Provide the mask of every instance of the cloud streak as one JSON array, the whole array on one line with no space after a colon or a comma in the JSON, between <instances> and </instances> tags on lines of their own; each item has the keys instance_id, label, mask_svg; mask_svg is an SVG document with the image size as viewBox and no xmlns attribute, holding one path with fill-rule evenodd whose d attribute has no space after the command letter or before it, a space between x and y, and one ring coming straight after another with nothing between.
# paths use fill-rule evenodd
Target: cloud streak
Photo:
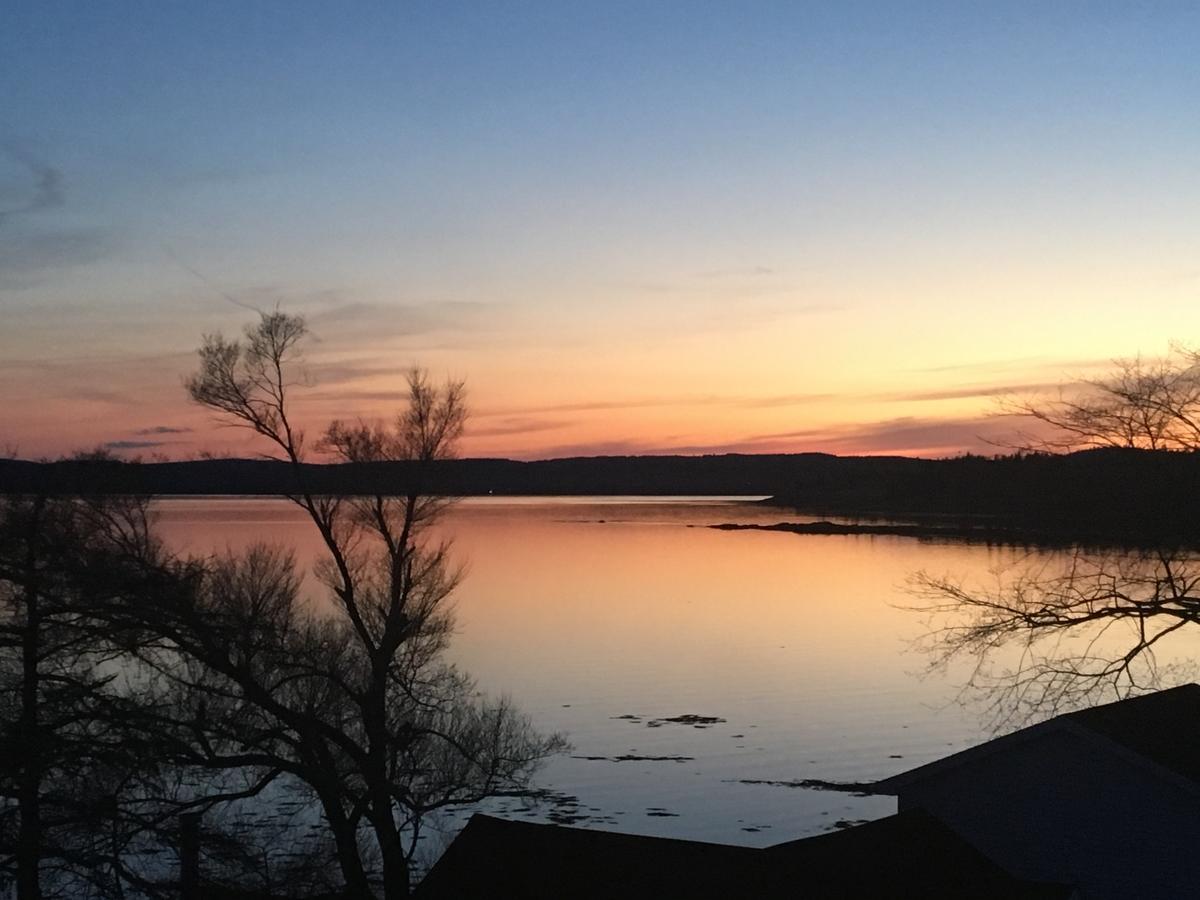
<instances>
[{"instance_id":1,"label":"cloud streak","mask_svg":"<svg viewBox=\"0 0 1200 900\"><path fill-rule=\"evenodd\" d=\"M141 429L132 432L136 435L141 436L169 435L190 433L195 430L190 427L181 427L160 425Z\"/></svg>"},{"instance_id":2,"label":"cloud streak","mask_svg":"<svg viewBox=\"0 0 1200 900\"><path fill-rule=\"evenodd\" d=\"M747 438L740 446L751 452L760 452L764 445L790 445L797 451L810 450L855 454L914 453L945 455L969 451L994 451L1013 430L1012 416L986 415L952 418L903 417L864 424L851 424L758 435Z\"/></svg>"},{"instance_id":3,"label":"cloud streak","mask_svg":"<svg viewBox=\"0 0 1200 900\"><path fill-rule=\"evenodd\" d=\"M602 400L512 408L481 410L474 414L479 417L533 415L547 413L580 412L668 407L698 407L717 406L748 409L802 405L835 399L838 395L824 393L800 394L752 396L736 396L704 395L633 398L626 400Z\"/></svg>"},{"instance_id":4,"label":"cloud streak","mask_svg":"<svg viewBox=\"0 0 1200 900\"><path fill-rule=\"evenodd\" d=\"M39 158L19 142L10 139L0 143L0 153L26 171L32 182L28 198L24 202L0 208L0 224L13 217L59 206L64 203L63 177L61 171Z\"/></svg>"},{"instance_id":5,"label":"cloud streak","mask_svg":"<svg viewBox=\"0 0 1200 900\"><path fill-rule=\"evenodd\" d=\"M123 450L146 449L163 446L168 442L153 441L115 440L106 442L102 445L105 449L114 450Z\"/></svg>"},{"instance_id":6,"label":"cloud streak","mask_svg":"<svg viewBox=\"0 0 1200 900\"><path fill-rule=\"evenodd\" d=\"M0 288L24 287L28 284L31 276L38 276L50 270L85 265L101 259L109 250L109 239L103 231L93 228L77 228L32 234L0 235Z\"/></svg>"},{"instance_id":7,"label":"cloud streak","mask_svg":"<svg viewBox=\"0 0 1200 900\"><path fill-rule=\"evenodd\" d=\"M334 340L343 343L369 338L390 337L409 337L441 332L475 332L494 323L494 316L502 309L498 304L481 302L448 300L411 303L343 302L331 305L325 303L323 308L305 316L315 341Z\"/></svg>"},{"instance_id":8,"label":"cloud streak","mask_svg":"<svg viewBox=\"0 0 1200 900\"><path fill-rule=\"evenodd\" d=\"M978 384L945 389L893 393L878 395L878 399L899 402L919 402L940 401L956 399L994 398L1010 395L1036 394L1054 390L1062 385L1058 382L1029 382L998 385Z\"/></svg>"},{"instance_id":9,"label":"cloud streak","mask_svg":"<svg viewBox=\"0 0 1200 900\"><path fill-rule=\"evenodd\" d=\"M683 442L669 438L658 441L616 440L583 441L525 450L514 455L523 458L554 458L584 456L652 454L657 455L700 455L822 452L846 455L904 455L949 456L964 452L999 452L1014 433L1012 417L1001 416L938 418L905 417L863 424L848 424L753 435L710 443Z\"/></svg>"},{"instance_id":10,"label":"cloud streak","mask_svg":"<svg viewBox=\"0 0 1200 900\"><path fill-rule=\"evenodd\" d=\"M544 420L521 418L509 418L497 424L480 428L468 428L464 436L469 438L492 437L532 433L555 430L577 424L576 422L559 420Z\"/></svg>"}]
</instances>

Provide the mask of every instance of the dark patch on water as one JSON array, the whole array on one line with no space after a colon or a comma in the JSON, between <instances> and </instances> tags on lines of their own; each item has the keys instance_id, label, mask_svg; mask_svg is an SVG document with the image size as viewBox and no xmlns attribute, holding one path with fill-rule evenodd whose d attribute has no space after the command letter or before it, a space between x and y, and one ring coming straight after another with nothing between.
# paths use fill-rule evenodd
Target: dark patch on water
<instances>
[{"instance_id":1,"label":"dark patch on water","mask_svg":"<svg viewBox=\"0 0 1200 900\"><path fill-rule=\"evenodd\" d=\"M592 814L602 812L592 807L582 807L578 797L564 792L546 788L530 788L500 792L496 796L513 800L515 805L507 812L532 819L539 819L560 825L569 825L589 823L602 824L611 821L608 816Z\"/></svg>"},{"instance_id":2,"label":"dark patch on water","mask_svg":"<svg viewBox=\"0 0 1200 900\"><path fill-rule=\"evenodd\" d=\"M832 791L851 794L857 797L869 797L877 794L875 782L837 782L818 779L780 780L756 779L726 779L725 783L734 783L815 790Z\"/></svg>"},{"instance_id":3,"label":"dark patch on water","mask_svg":"<svg viewBox=\"0 0 1200 900\"><path fill-rule=\"evenodd\" d=\"M653 807L655 808L647 808L646 815L652 817L679 817L678 813L671 812L663 808Z\"/></svg>"},{"instance_id":4,"label":"dark patch on water","mask_svg":"<svg viewBox=\"0 0 1200 900\"><path fill-rule=\"evenodd\" d=\"M724 724L727 720L721 717L692 714L686 714L677 716L650 720L646 722L647 727L660 727L666 724L692 725L697 728L707 728L714 724Z\"/></svg>"},{"instance_id":5,"label":"dark patch on water","mask_svg":"<svg viewBox=\"0 0 1200 900\"><path fill-rule=\"evenodd\" d=\"M615 756L593 756L575 755L570 758L589 761L606 761L617 762L640 761L668 761L675 762L694 761L694 757L671 755L644 755L632 753Z\"/></svg>"},{"instance_id":6,"label":"dark patch on water","mask_svg":"<svg viewBox=\"0 0 1200 900\"><path fill-rule=\"evenodd\" d=\"M841 830L856 827L856 826L865 824L871 820L863 819L839 819L833 823L831 830Z\"/></svg>"},{"instance_id":7,"label":"dark patch on water","mask_svg":"<svg viewBox=\"0 0 1200 900\"><path fill-rule=\"evenodd\" d=\"M580 812L572 812L558 809L549 811L547 818L552 824L569 826L593 821L594 817L588 814Z\"/></svg>"}]
</instances>

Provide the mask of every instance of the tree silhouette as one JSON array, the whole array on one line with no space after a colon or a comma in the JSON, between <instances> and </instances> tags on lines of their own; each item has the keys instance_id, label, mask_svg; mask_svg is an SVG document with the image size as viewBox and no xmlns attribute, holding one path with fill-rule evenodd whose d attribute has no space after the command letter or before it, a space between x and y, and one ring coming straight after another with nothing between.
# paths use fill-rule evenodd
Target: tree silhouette
<instances>
[{"instance_id":1,"label":"tree silhouette","mask_svg":"<svg viewBox=\"0 0 1200 900\"><path fill-rule=\"evenodd\" d=\"M561 738L539 736L506 700L485 699L470 679L441 660L453 624L445 602L459 581L446 544L435 540L429 530L448 501L412 490L401 496L333 496L313 494L304 483L305 436L292 417L291 392L300 383L299 353L306 331L303 319L275 311L248 328L240 342L209 335L200 350L200 370L187 382L191 398L265 439L296 474L290 500L308 514L327 552L316 572L332 598L331 610L317 610L300 597L294 562L288 554L264 546L214 562L194 590L159 608L152 625L186 661L160 663L161 672L180 694L171 728L183 741L177 758L210 770L252 769L265 778L281 777L307 790L322 810L346 887L357 897L372 896L373 860L376 856L385 897L406 896L423 820L432 811L523 786L542 759L563 747ZM421 371L408 373L409 401L390 426L333 422L318 445L337 459L358 462L407 461L419 471L453 455L466 415L462 383L434 386Z\"/></svg>"},{"instance_id":2,"label":"tree silhouette","mask_svg":"<svg viewBox=\"0 0 1200 900\"><path fill-rule=\"evenodd\" d=\"M1057 562L1033 564L989 589L950 577L921 572L912 577L909 589L933 624L923 643L935 668L963 658L973 661L966 690L983 698L998 725L1044 717L1072 708L1155 688L1178 673L1160 664L1159 657L1171 634L1200 621L1200 559L1182 540L1159 534L1160 550L1076 550L1061 569ZM1058 401L1026 401L1006 407L1051 428L1051 436L1024 444L1026 451L1116 447L1190 454L1200 450L1200 352L1177 344L1166 358L1117 360L1110 372L1061 391Z\"/></svg>"},{"instance_id":3,"label":"tree silhouette","mask_svg":"<svg viewBox=\"0 0 1200 900\"><path fill-rule=\"evenodd\" d=\"M909 590L934 625L921 641L935 670L961 660L970 666L965 691L986 707L996 727L1024 723L1076 708L1160 687L1166 679L1182 674L1159 660L1171 636L1185 627L1200 623L1200 567L1194 554L1176 551L1134 553L1114 550L1102 553L1078 550L1065 560L1054 558L1030 565L990 589L947 576L919 572L910 579Z\"/></svg>"},{"instance_id":4,"label":"tree silhouette","mask_svg":"<svg viewBox=\"0 0 1200 900\"><path fill-rule=\"evenodd\" d=\"M36 494L0 497L0 751L0 872L11 872L20 900L52 896L117 896L128 877L123 857L140 832L122 807L153 776L154 764L143 757L145 745L135 722L141 693L123 677L123 664L131 660L129 637L114 629L110 613L131 603L149 569L161 561L149 528L148 503L144 499L114 496L56 496Z\"/></svg>"},{"instance_id":5,"label":"tree silhouette","mask_svg":"<svg viewBox=\"0 0 1200 900\"><path fill-rule=\"evenodd\" d=\"M1115 359L1112 370L1098 378L1082 379L1060 389L1057 400L1018 400L1001 403L1004 412L1024 416L1049 428L1048 435L1034 439L1026 435L1017 443L1021 449L1059 451L1103 447L1118 447L1157 450L1200 450L1200 351L1178 344L1162 359Z\"/></svg>"}]
</instances>

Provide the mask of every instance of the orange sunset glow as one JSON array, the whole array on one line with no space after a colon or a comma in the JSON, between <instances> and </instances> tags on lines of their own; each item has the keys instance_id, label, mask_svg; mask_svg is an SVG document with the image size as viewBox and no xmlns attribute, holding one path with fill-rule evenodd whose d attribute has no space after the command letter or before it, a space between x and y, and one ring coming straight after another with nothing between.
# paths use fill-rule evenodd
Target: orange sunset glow
<instances>
[{"instance_id":1,"label":"orange sunset glow","mask_svg":"<svg viewBox=\"0 0 1200 900\"><path fill-rule=\"evenodd\" d=\"M6 405L2 441L31 459L103 446L124 456L250 455L256 447L189 404L181 387L203 333L237 334L262 309L305 315L316 340L307 348L311 385L296 410L316 430L331 417L390 417L411 364L467 381L472 414L464 454L526 458L601 454L825 451L846 454L951 455L1001 444L1012 423L994 417L996 395L1035 396L1117 357L1156 356L1200 330L1194 227L1197 131L1176 104L1196 83L1186 31L1171 15L1088 13L902 15L886 8L844 20L769 5L754 21L713 11L676 19L660 9L634 27L634 9L552 9L500 46L488 41L499 11L381 10L336 23L324 15L276 34L261 18L211 23L225 42L193 40L189 12L149 8L138 31L95 9L62 16L30 7L2 40L10 98L0 148L0 362ZM222 78L184 80L183 70L211 61ZM571 46L591 61L577 70Z\"/></svg>"}]
</instances>

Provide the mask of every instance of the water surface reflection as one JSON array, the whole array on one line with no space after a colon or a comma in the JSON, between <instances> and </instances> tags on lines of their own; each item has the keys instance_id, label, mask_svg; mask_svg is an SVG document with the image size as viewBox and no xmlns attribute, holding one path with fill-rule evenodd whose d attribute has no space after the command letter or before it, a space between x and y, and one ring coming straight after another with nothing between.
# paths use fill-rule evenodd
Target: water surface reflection
<instances>
[{"instance_id":1,"label":"water surface reflection","mask_svg":"<svg viewBox=\"0 0 1200 900\"><path fill-rule=\"evenodd\" d=\"M504 813L660 835L764 845L891 812L895 801L781 785L799 780L868 781L926 762L985 737L978 717L953 705L954 678L915 678L925 661L907 649L923 623L901 608L905 578L918 569L979 575L1019 563L1029 551L878 536L806 536L762 531L724 532L703 527L722 522L775 522L780 511L726 498L485 499L463 501L440 526L468 570L457 596L458 632L451 655L489 691L509 693L542 730L569 731L574 755L554 760L539 778L553 799L530 810L521 798L499 803ZM162 531L177 548L200 553L266 540L288 544L307 565L321 549L309 523L283 500L202 498L161 501Z\"/></svg>"}]
</instances>

